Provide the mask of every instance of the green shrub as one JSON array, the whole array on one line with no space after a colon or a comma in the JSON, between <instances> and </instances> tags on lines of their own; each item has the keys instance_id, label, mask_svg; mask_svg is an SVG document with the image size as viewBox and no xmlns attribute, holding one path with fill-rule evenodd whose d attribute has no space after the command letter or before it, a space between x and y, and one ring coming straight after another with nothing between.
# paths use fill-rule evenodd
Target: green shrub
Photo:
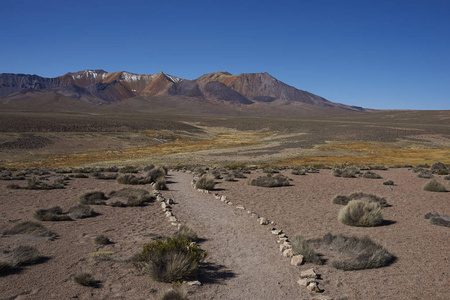
<instances>
[{"instance_id":1,"label":"green shrub","mask_svg":"<svg viewBox=\"0 0 450 300\"><path fill-rule=\"evenodd\" d=\"M382 216L382 210L381 206L377 202L373 202L365 200L352 200L345 206L340 210L338 218L341 223L351 226L367 227L371 227L381 225L383 221Z\"/></svg>"},{"instance_id":2,"label":"green shrub","mask_svg":"<svg viewBox=\"0 0 450 300\"><path fill-rule=\"evenodd\" d=\"M98 286L98 281L96 281L93 275L89 273L83 272L84 273L79 273L74 276L74 281L79 284L83 286L96 287Z\"/></svg>"},{"instance_id":3,"label":"green shrub","mask_svg":"<svg viewBox=\"0 0 450 300\"><path fill-rule=\"evenodd\" d=\"M392 186L394 185L394 181L392 180L386 180L388 181L385 181L384 180L383 185L387 185Z\"/></svg>"},{"instance_id":4,"label":"green shrub","mask_svg":"<svg viewBox=\"0 0 450 300\"><path fill-rule=\"evenodd\" d=\"M112 244L112 242L109 238L102 234L103 235L99 235L95 237L94 242L99 245L103 245Z\"/></svg>"},{"instance_id":5,"label":"green shrub","mask_svg":"<svg viewBox=\"0 0 450 300\"><path fill-rule=\"evenodd\" d=\"M290 184L290 179L287 177L283 175L279 174L273 176L267 175L269 176L261 176L254 179L251 179L248 184L253 186L268 187L274 187L289 186Z\"/></svg>"},{"instance_id":6,"label":"green shrub","mask_svg":"<svg viewBox=\"0 0 450 300\"><path fill-rule=\"evenodd\" d=\"M95 215L95 213L94 211L90 206L86 205L79 205L69 208L68 213L69 217L73 219L79 219L91 217Z\"/></svg>"},{"instance_id":7,"label":"green shrub","mask_svg":"<svg viewBox=\"0 0 450 300\"><path fill-rule=\"evenodd\" d=\"M39 223L30 221L25 221L27 222L23 222L16 225L12 228L3 232L3 235L29 234L31 235L52 238L54 238L58 235L56 233L49 230L45 227Z\"/></svg>"},{"instance_id":8,"label":"green shrub","mask_svg":"<svg viewBox=\"0 0 450 300\"><path fill-rule=\"evenodd\" d=\"M379 174L372 172L369 171L365 172L362 176L363 178L374 179L380 179L382 178Z\"/></svg>"},{"instance_id":9,"label":"green shrub","mask_svg":"<svg viewBox=\"0 0 450 300\"><path fill-rule=\"evenodd\" d=\"M106 203L105 201L107 198L103 192L99 191L89 191L84 193L79 196L79 202L84 205L105 205Z\"/></svg>"},{"instance_id":10,"label":"green shrub","mask_svg":"<svg viewBox=\"0 0 450 300\"><path fill-rule=\"evenodd\" d=\"M438 182L434 179L432 179L424 185L423 188L424 191L441 192L447 192L447 191L444 185Z\"/></svg>"},{"instance_id":11,"label":"green shrub","mask_svg":"<svg viewBox=\"0 0 450 300\"><path fill-rule=\"evenodd\" d=\"M192 242L184 236L179 236L173 238L169 237L164 240L160 239L154 242L144 245L142 253L138 254L137 261L133 264L142 270L155 280L163 282L173 282L185 280L196 276L198 271L199 265L206 257L207 253L199 248L196 244Z\"/></svg>"},{"instance_id":12,"label":"green shrub","mask_svg":"<svg viewBox=\"0 0 450 300\"><path fill-rule=\"evenodd\" d=\"M350 237L342 235L333 235L329 233L321 238L310 242L314 243L315 247L332 253L333 258L330 263L333 267L347 271L377 268L386 266L394 262L396 258L380 245L375 243L368 237L359 238L357 237Z\"/></svg>"},{"instance_id":13,"label":"green shrub","mask_svg":"<svg viewBox=\"0 0 450 300\"><path fill-rule=\"evenodd\" d=\"M214 175L210 174L204 174L199 178L195 184L196 189L213 190L215 186L215 179Z\"/></svg>"},{"instance_id":14,"label":"green shrub","mask_svg":"<svg viewBox=\"0 0 450 300\"><path fill-rule=\"evenodd\" d=\"M324 262L316 252L311 244L300 235L296 235L291 241L292 247L294 254L295 255L303 255L304 261L320 265L322 265Z\"/></svg>"},{"instance_id":15,"label":"green shrub","mask_svg":"<svg viewBox=\"0 0 450 300\"><path fill-rule=\"evenodd\" d=\"M57 206L46 209L39 209L34 212L34 218L41 221L66 221L73 220L67 214L63 214L61 207Z\"/></svg>"},{"instance_id":16,"label":"green shrub","mask_svg":"<svg viewBox=\"0 0 450 300\"><path fill-rule=\"evenodd\" d=\"M347 205L349 201L356 200L361 200L363 199L368 201L373 202L379 203L382 207L386 207L389 206L385 198L377 196L372 194L368 194L361 192L353 192L355 193L351 193L349 196L339 195L335 196L332 200L332 203L337 204L343 205Z\"/></svg>"},{"instance_id":17,"label":"green shrub","mask_svg":"<svg viewBox=\"0 0 450 300\"><path fill-rule=\"evenodd\" d=\"M190 227L186 225L182 224L184 225L181 225L177 232L173 235L176 237L178 236L182 236L186 238L191 241L195 241L194 242L198 240L198 236L196 232Z\"/></svg>"},{"instance_id":18,"label":"green shrub","mask_svg":"<svg viewBox=\"0 0 450 300\"><path fill-rule=\"evenodd\" d=\"M444 169L437 171L436 174L439 175L448 175L449 173L449 171L447 170L442 170Z\"/></svg>"}]
</instances>

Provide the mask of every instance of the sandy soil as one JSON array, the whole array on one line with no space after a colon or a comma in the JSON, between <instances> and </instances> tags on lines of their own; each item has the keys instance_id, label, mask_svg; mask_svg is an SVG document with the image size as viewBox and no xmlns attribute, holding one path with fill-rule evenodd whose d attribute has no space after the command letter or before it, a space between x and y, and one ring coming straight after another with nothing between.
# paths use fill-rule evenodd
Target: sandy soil
<instances>
[{"instance_id":1,"label":"sandy soil","mask_svg":"<svg viewBox=\"0 0 450 300\"><path fill-rule=\"evenodd\" d=\"M293 179L291 187L267 188L248 186L246 178L231 182L220 181L215 192L227 196L235 205L226 205L211 194L200 193L191 187L192 174L177 172L170 173L169 191L163 192L164 197L175 199L174 212L178 219L191 225L203 240L199 245L210 253L199 279L204 285L191 290L190 299L312 299L313 295L297 284L300 271L313 267L323 276L320 285L324 290L323 295L336 299L448 299L450 228L432 225L423 216L428 212L450 215L450 193L435 193L422 191L421 186L428 181L405 169L393 169L386 171L376 171L386 179L392 179L397 185L389 189L379 180L358 178L350 179L333 177L329 170L303 176L288 175ZM144 244L156 236L173 234L175 228L164 216L159 205L151 204L145 207L135 208L94 207L100 215L93 218L67 222L43 222L45 226L58 233L60 237L53 241L22 236L1 236L0 241L2 247L11 247L21 244L33 245L50 259L40 264L26 267L21 272L0 278L1 299L157 299L160 292L169 288L170 284L157 283L145 276L140 276L130 263L119 262L139 252ZM308 238L320 237L326 233L362 236L367 235L399 258L392 266L379 269L343 272L328 266L303 265L299 267L291 266L288 259L281 256L276 236L272 235L269 226L261 226L246 211L251 210L271 220L290 237L300 233ZM38 191L5 189L6 185L14 182L0 181L0 227L2 231L22 221L32 220L33 210L59 205L65 210L78 203L76 196L86 190L97 189L107 192L124 187L114 182L91 179L73 179L64 190ZM391 221L389 225L372 228L357 228L340 224L336 217L341 206L330 203L335 194L349 194L355 190L384 196L392 206L383 210L384 219ZM70 277L81 271L90 271L101 284L101 288L87 288L74 283ZM88 254L96 251L114 251L113 257L118 261L97 261ZM110 237L116 244L98 247L93 241L94 237L102 233ZM236 209L238 204L244 205L246 210ZM249 178L261 175L257 170ZM151 186L143 186L150 191Z\"/></svg>"}]
</instances>

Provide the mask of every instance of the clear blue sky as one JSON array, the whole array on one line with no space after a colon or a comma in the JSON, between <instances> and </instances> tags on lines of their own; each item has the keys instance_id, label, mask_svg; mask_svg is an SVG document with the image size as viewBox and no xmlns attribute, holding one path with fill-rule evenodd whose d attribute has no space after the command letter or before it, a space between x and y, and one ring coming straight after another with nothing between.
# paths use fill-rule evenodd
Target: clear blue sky
<instances>
[{"instance_id":1,"label":"clear blue sky","mask_svg":"<svg viewBox=\"0 0 450 300\"><path fill-rule=\"evenodd\" d=\"M251 0L205 1L132 1L74 0L70 1L0 0L0 73L23 73L51 77L86 69L103 69L110 72L123 71L144 74L154 74L160 71L186 79L194 79L206 73L225 71L235 74L259 72L267 72L282 81L297 88L311 92L336 102L372 108L407 109L450 109L450 0L363 0L255 1Z\"/></svg>"}]
</instances>

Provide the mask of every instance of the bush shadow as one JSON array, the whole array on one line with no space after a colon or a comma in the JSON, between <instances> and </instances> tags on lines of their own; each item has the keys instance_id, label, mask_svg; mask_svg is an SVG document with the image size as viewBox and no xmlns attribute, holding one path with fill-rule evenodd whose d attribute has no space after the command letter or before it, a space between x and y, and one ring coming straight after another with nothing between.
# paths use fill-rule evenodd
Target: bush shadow
<instances>
[{"instance_id":1,"label":"bush shadow","mask_svg":"<svg viewBox=\"0 0 450 300\"><path fill-rule=\"evenodd\" d=\"M228 269L224 265L220 265L212 263L201 263L200 265L201 271L198 277L199 281L205 284L221 284L225 281L232 278L236 277L235 273Z\"/></svg>"}]
</instances>

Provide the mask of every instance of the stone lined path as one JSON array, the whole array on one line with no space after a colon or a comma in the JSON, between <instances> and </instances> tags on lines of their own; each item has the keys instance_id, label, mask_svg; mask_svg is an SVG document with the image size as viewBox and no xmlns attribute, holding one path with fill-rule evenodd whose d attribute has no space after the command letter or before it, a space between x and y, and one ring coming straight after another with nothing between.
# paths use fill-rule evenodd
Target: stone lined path
<instances>
[{"instance_id":1,"label":"stone lined path","mask_svg":"<svg viewBox=\"0 0 450 300\"><path fill-rule=\"evenodd\" d=\"M300 269L290 265L289 260L280 254L276 236L271 233L271 225L261 226L257 220L249 216L246 210L236 209L238 201L234 200L234 205L228 205L218 200L211 194L200 193L191 186L192 175L180 172L171 172L168 180L172 182L169 186L170 191L163 191L164 197L174 199L176 204L172 206L174 214L181 223L187 224L197 231L199 237L205 239L200 246L209 252L205 274L199 278L203 285L193 296L194 299L309 299L310 295L299 287L297 282L300 273Z\"/></svg>"}]
</instances>

